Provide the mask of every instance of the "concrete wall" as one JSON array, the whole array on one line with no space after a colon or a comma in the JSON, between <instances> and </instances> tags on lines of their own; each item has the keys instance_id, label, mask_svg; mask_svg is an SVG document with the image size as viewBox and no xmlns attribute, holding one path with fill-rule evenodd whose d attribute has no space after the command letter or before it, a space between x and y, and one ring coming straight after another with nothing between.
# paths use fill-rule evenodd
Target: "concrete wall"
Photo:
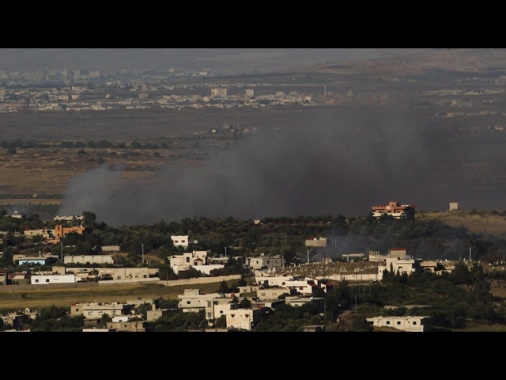
<instances>
[{"instance_id":1,"label":"concrete wall","mask_svg":"<svg viewBox=\"0 0 506 380\"><path fill-rule=\"evenodd\" d=\"M68 255L64 257L64 264L84 264L88 263L93 264L115 264L111 255Z\"/></svg>"},{"instance_id":2,"label":"concrete wall","mask_svg":"<svg viewBox=\"0 0 506 380\"><path fill-rule=\"evenodd\" d=\"M376 273L371 273L373 274L339 274L335 275L325 276L326 279L329 279L335 281L341 281L345 280L349 282L360 282L364 281L366 282L375 281L379 281L380 277L381 276Z\"/></svg>"}]
</instances>

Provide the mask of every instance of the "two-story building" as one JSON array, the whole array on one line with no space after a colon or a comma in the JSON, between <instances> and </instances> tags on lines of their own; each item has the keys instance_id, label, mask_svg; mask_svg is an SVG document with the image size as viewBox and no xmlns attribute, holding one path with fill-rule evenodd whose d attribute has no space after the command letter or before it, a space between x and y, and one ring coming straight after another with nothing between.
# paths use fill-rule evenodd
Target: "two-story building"
<instances>
[{"instance_id":1,"label":"two-story building","mask_svg":"<svg viewBox=\"0 0 506 380\"><path fill-rule=\"evenodd\" d=\"M259 257L247 257L246 262L250 269L255 270L261 270L270 271L284 268L284 263L282 255L270 256L266 256L262 253Z\"/></svg>"},{"instance_id":2,"label":"two-story building","mask_svg":"<svg viewBox=\"0 0 506 380\"><path fill-rule=\"evenodd\" d=\"M226 323L227 329L232 329L251 330L261 319L262 313L263 313L262 309L250 309L233 308L226 311Z\"/></svg>"},{"instance_id":3,"label":"two-story building","mask_svg":"<svg viewBox=\"0 0 506 380\"><path fill-rule=\"evenodd\" d=\"M372 215L374 218L378 218L384 215L389 215L396 219L415 219L415 211L416 205L402 204L396 201L391 201L386 205L372 206Z\"/></svg>"},{"instance_id":4,"label":"two-story building","mask_svg":"<svg viewBox=\"0 0 506 380\"><path fill-rule=\"evenodd\" d=\"M198 312L203 309L205 312L206 319L211 320L217 319L226 314L224 310L228 310L232 301L238 294L233 293L223 294L216 293L206 294L201 294L199 289L185 289L183 294L178 295L178 309L184 312Z\"/></svg>"},{"instance_id":5,"label":"two-story building","mask_svg":"<svg viewBox=\"0 0 506 380\"><path fill-rule=\"evenodd\" d=\"M190 252L186 252L180 255L175 255L167 256L171 267L175 274L178 274L179 272L189 270L191 267L205 274L209 274L214 269L220 269L224 267L224 264L209 264L208 260L208 256L211 251L195 251Z\"/></svg>"}]
</instances>

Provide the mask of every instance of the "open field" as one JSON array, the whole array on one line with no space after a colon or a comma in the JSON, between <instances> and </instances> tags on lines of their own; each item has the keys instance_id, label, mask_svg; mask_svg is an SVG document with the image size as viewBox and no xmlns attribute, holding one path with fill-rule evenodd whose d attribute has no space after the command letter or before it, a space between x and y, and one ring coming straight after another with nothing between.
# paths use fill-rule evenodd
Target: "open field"
<instances>
[{"instance_id":1,"label":"open field","mask_svg":"<svg viewBox=\"0 0 506 380\"><path fill-rule=\"evenodd\" d=\"M204 293L210 293L217 292L219 288L219 282L216 283L168 286L153 284L100 285L98 283L78 284L69 284L69 288L47 288L35 287L29 290L15 286L0 286L0 311L10 311L25 308L40 308L53 306L62 307L71 307L69 306L76 303L97 302L120 302L124 303L128 300L139 298L147 300L151 300L155 298L160 298L177 301L178 295L183 293L185 288L199 289Z\"/></svg>"},{"instance_id":2,"label":"open field","mask_svg":"<svg viewBox=\"0 0 506 380\"><path fill-rule=\"evenodd\" d=\"M416 218L422 220L426 218L440 221L452 227L460 228L461 227L467 228L471 233L488 234L496 236L506 237L506 218L502 215L485 211L479 212L473 212L458 210L459 211L445 212L430 212L417 214Z\"/></svg>"}]
</instances>

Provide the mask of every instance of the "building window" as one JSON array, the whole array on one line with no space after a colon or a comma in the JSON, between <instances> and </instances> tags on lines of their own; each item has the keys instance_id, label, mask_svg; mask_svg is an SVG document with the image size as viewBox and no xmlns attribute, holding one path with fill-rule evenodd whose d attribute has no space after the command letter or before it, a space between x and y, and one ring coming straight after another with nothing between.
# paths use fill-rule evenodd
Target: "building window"
<instances>
[{"instance_id":1,"label":"building window","mask_svg":"<svg viewBox=\"0 0 506 380\"><path fill-rule=\"evenodd\" d=\"M211 307L212 304L211 301L208 301L207 305L208 303L208 307Z\"/></svg>"},{"instance_id":2,"label":"building window","mask_svg":"<svg viewBox=\"0 0 506 380\"><path fill-rule=\"evenodd\" d=\"M207 318L211 318L211 312L208 312L207 314Z\"/></svg>"},{"instance_id":3,"label":"building window","mask_svg":"<svg viewBox=\"0 0 506 380\"><path fill-rule=\"evenodd\" d=\"M386 321L386 325L390 325L390 321Z\"/></svg>"},{"instance_id":4,"label":"building window","mask_svg":"<svg viewBox=\"0 0 506 380\"><path fill-rule=\"evenodd\" d=\"M413 321L413 325L417 325L417 322L415 321Z\"/></svg>"},{"instance_id":5,"label":"building window","mask_svg":"<svg viewBox=\"0 0 506 380\"><path fill-rule=\"evenodd\" d=\"M46 279L46 283L49 283L51 281L48 279Z\"/></svg>"},{"instance_id":6,"label":"building window","mask_svg":"<svg viewBox=\"0 0 506 380\"><path fill-rule=\"evenodd\" d=\"M397 321L397 325L400 325L402 323L399 321Z\"/></svg>"},{"instance_id":7,"label":"building window","mask_svg":"<svg viewBox=\"0 0 506 380\"><path fill-rule=\"evenodd\" d=\"M37 279L35 279L35 283L38 283L40 281Z\"/></svg>"},{"instance_id":8,"label":"building window","mask_svg":"<svg viewBox=\"0 0 506 380\"><path fill-rule=\"evenodd\" d=\"M187 304L190 305L191 303L191 301L187 301Z\"/></svg>"}]
</instances>

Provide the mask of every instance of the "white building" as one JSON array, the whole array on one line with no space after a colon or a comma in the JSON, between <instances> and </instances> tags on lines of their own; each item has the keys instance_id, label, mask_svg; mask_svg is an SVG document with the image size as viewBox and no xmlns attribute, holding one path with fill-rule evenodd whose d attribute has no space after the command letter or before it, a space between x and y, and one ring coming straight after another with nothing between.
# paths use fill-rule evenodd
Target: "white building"
<instances>
[{"instance_id":1,"label":"white building","mask_svg":"<svg viewBox=\"0 0 506 380\"><path fill-rule=\"evenodd\" d=\"M185 249L187 249L189 245L189 240L188 242L189 235L175 235L171 236L171 238L172 241L174 246L176 247L180 246L184 248Z\"/></svg>"},{"instance_id":2,"label":"white building","mask_svg":"<svg viewBox=\"0 0 506 380\"><path fill-rule=\"evenodd\" d=\"M76 276L73 274L67 274L63 275L32 275L31 278L31 284L48 284L53 283L51 284L60 283L75 283L76 281Z\"/></svg>"},{"instance_id":3,"label":"white building","mask_svg":"<svg viewBox=\"0 0 506 380\"><path fill-rule=\"evenodd\" d=\"M227 329L238 329L251 330L254 326L255 323L259 320L262 310L258 309L229 309L226 313L226 321Z\"/></svg>"},{"instance_id":4,"label":"white building","mask_svg":"<svg viewBox=\"0 0 506 380\"><path fill-rule=\"evenodd\" d=\"M93 302L91 303L85 303L75 304L71 305L71 316L83 315L87 319L100 319L105 314L112 318L119 316L128 315L131 309L133 309L133 305L119 303L115 302L109 303L103 303Z\"/></svg>"},{"instance_id":5,"label":"white building","mask_svg":"<svg viewBox=\"0 0 506 380\"><path fill-rule=\"evenodd\" d=\"M201 310L205 310L205 315L207 320L214 320L219 318L226 313L226 310L230 309L231 303L235 296L239 296L239 294L230 293L228 294L220 294L216 293L208 294L201 294L199 289L185 289L183 294L178 296L178 309L184 312L197 312Z\"/></svg>"},{"instance_id":6,"label":"white building","mask_svg":"<svg viewBox=\"0 0 506 380\"><path fill-rule=\"evenodd\" d=\"M64 264L87 264L85 263L94 264L114 264L114 261L112 255L65 255L64 258Z\"/></svg>"},{"instance_id":7,"label":"white building","mask_svg":"<svg viewBox=\"0 0 506 380\"><path fill-rule=\"evenodd\" d=\"M421 332L428 331L429 327L428 323L429 317L427 316L377 316L379 317L367 318L365 319L375 327L389 327L394 329L403 331L408 332Z\"/></svg>"},{"instance_id":8,"label":"white building","mask_svg":"<svg viewBox=\"0 0 506 380\"><path fill-rule=\"evenodd\" d=\"M192 252L187 252L180 255L176 255L168 256L170 266L176 274L180 271L188 270L192 267L207 265L207 257L210 251L194 251Z\"/></svg>"},{"instance_id":9,"label":"white building","mask_svg":"<svg viewBox=\"0 0 506 380\"><path fill-rule=\"evenodd\" d=\"M266 256L262 253L260 257L248 257L246 263L252 270L261 269L269 270L282 269L284 266L283 259L281 255L273 256Z\"/></svg>"},{"instance_id":10,"label":"white building","mask_svg":"<svg viewBox=\"0 0 506 380\"><path fill-rule=\"evenodd\" d=\"M306 240L305 241L305 246L308 247L327 247L327 242L328 244L327 238L319 237L314 238L312 237Z\"/></svg>"}]
</instances>

